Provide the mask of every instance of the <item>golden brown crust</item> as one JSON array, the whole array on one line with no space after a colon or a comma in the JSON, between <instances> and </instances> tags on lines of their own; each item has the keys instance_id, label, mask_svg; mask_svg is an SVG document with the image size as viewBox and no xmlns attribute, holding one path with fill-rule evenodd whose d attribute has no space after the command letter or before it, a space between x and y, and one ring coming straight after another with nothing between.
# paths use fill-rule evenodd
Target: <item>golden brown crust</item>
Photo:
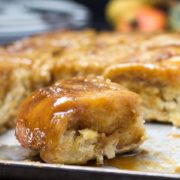
<instances>
[{"instance_id":1,"label":"golden brown crust","mask_svg":"<svg viewBox=\"0 0 180 180\"><path fill-rule=\"evenodd\" d=\"M180 78L180 62L177 58L177 60L174 59L174 61L168 61L157 63L132 63L127 63L111 66L112 67L106 69L104 73L104 77L108 78L115 82L132 81L145 84L148 86L152 86L161 87L169 85L175 86L179 86L180 85L176 82L179 82Z\"/></svg>"},{"instance_id":2,"label":"golden brown crust","mask_svg":"<svg viewBox=\"0 0 180 180\"><path fill-rule=\"evenodd\" d=\"M132 116L125 112L131 113L131 109L136 109L135 105L139 106L139 97L135 94L116 84L110 83L108 79L105 83L102 78L98 78L86 79L80 77L67 80L63 80L54 84L54 86L46 88L41 89L35 92L22 103L19 113L17 117L17 132L22 129L18 127L23 125L31 131L31 129L36 132L38 130L34 127L38 127L39 134L43 128L43 133L50 134L50 127L56 125L51 122L53 122L53 117L57 117L59 112L60 118L63 117L64 121L59 122L57 125L60 124L60 129L57 129L57 133L59 133L69 128L87 128L89 127L95 130L105 133L112 133L117 127L118 129L118 124L116 124L109 126L104 119L104 123L102 123L103 119L97 115L90 112L91 108L92 107L88 107L90 102L94 102L93 107L104 104L104 112L105 114L108 107L108 112L111 111L111 107L112 103L110 97L110 93L114 101L114 96L118 98L121 102L117 108L122 113L123 118L128 119L129 115L133 120L133 113L135 117L139 114L134 114L139 112L132 112ZM26 140L30 147L39 144L41 144L41 134L33 136L35 141L31 140ZM20 135L20 138L26 138L27 135L24 134L24 136ZM56 137L55 129L53 131L53 136ZM96 120L91 123L94 115ZM65 121L68 116L68 122ZM83 116L79 120L79 116ZM123 125L128 126L128 123ZM18 133L15 134L19 137ZM45 133L45 128L47 130Z\"/></svg>"},{"instance_id":3,"label":"golden brown crust","mask_svg":"<svg viewBox=\"0 0 180 180\"><path fill-rule=\"evenodd\" d=\"M140 98L135 94L116 84L112 83L108 80L105 81L102 77L94 78L84 78L81 77L59 81L52 86L47 88L41 89L35 92L22 103L17 117L16 130L16 136L20 142L24 147L39 150L43 159L43 160L53 162L58 161L57 159L53 160L49 160L49 155L55 150L59 143L59 140L63 137L65 133L72 130L76 132L87 129L94 131L101 134L105 134L105 136L109 136L118 131L118 133L124 133L137 123L139 123L139 129L134 130L127 141L123 140L123 138L118 136L119 138L119 142L117 146L120 150L124 147L141 142L144 134L142 126L142 122L138 119L139 115ZM85 158L86 161L89 160Z\"/></svg>"}]
</instances>

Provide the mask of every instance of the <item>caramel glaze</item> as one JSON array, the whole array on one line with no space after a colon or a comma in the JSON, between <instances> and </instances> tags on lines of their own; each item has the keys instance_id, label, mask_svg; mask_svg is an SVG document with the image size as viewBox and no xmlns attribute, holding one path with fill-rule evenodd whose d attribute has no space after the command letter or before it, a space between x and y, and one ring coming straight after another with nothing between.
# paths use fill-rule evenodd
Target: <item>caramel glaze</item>
<instances>
[{"instance_id":1,"label":"caramel glaze","mask_svg":"<svg viewBox=\"0 0 180 180\"><path fill-rule=\"evenodd\" d=\"M161 153L154 153L152 157L151 156L151 152L142 149L135 152L130 152L132 153L121 155L123 156L118 156L115 158L110 160L106 160L105 163L106 166L110 166L115 167L119 169L129 170L138 171L143 171L148 172L146 171L157 172L163 172L161 171L169 172L173 170L167 168L169 165L174 168L176 167L176 163L167 157L162 155Z\"/></svg>"},{"instance_id":2,"label":"caramel glaze","mask_svg":"<svg viewBox=\"0 0 180 180\"><path fill-rule=\"evenodd\" d=\"M117 156L115 159L109 160L106 161L106 165L118 168L119 169L129 170L138 171L142 170L143 172L143 166L145 171L146 171L145 168L159 169L163 169L162 168L161 164L153 161L149 160L140 159L134 156L125 156L118 158Z\"/></svg>"},{"instance_id":3,"label":"caramel glaze","mask_svg":"<svg viewBox=\"0 0 180 180\"><path fill-rule=\"evenodd\" d=\"M159 166L159 164L151 161L149 160L144 160L143 156L145 156L149 153L146 151L140 151L142 152L137 152L130 154L125 155L117 157L114 159L110 160L106 160L105 165L111 166L114 167L121 169L130 170L138 170L139 168L144 166L144 167L151 166L155 167ZM141 158L138 157L141 156Z\"/></svg>"},{"instance_id":4,"label":"caramel glaze","mask_svg":"<svg viewBox=\"0 0 180 180\"><path fill-rule=\"evenodd\" d=\"M176 86L180 79L180 70L179 72L180 66L180 61L176 60L172 61L165 61L157 63L140 63L142 62L136 63L126 63L112 66L107 69L104 74L105 77L110 79L114 82L132 81L133 82L141 83L154 86L165 86L170 84Z\"/></svg>"},{"instance_id":5,"label":"caramel glaze","mask_svg":"<svg viewBox=\"0 0 180 180\"><path fill-rule=\"evenodd\" d=\"M131 92L116 84L109 82L109 80L105 80L100 77L95 79L91 79L75 78L58 82L53 86L42 89L35 92L23 102L21 106L17 117L16 128L16 136L23 146L42 151L46 149L53 151L58 144L59 138L65 131L69 129L78 130L85 128L90 128L98 131L104 133L109 134L113 133L116 129L128 127L128 123L133 123L130 121L135 121L135 120L139 114L136 110L136 106L140 107L139 106L139 96ZM88 107L91 106L91 100L98 99L95 103L97 103L97 107L99 102L102 107L104 102L105 106L102 108L108 108L108 110L111 110L111 106L107 107L107 100L106 96L112 96L117 93L119 100L122 100L122 107L117 107L121 109L125 108L124 113L122 110L122 121L127 121L127 123L110 124L102 122L102 119L95 117L93 121L88 114ZM110 97L108 99L112 98Z\"/></svg>"}]
</instances>

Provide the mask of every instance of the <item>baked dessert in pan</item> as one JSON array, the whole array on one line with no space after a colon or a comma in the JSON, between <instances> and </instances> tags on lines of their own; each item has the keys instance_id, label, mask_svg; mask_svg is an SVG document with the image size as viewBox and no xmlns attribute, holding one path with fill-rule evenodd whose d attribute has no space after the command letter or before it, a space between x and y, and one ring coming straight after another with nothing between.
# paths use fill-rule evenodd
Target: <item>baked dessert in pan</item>
<instances>
[{"instance_id":1,"label":"baked dessert in pan","mask_svg":"<svg viewBox=\"0 0 180 180\"><path fill-rule=\"evenodd\" d=\"M29 71L22 68L16 68L16 66L6 62L2 63L0 63L0 86L1 84L0 93L0 117L1 115L0 124L0 132L2 132L8 128L13 127L14 127L15 123L14 118L15 118L17 109L23 98L25 98L30 92L30 88L29 75L30 75Z\"/></svg>"},{"instance_id":2,"label":"baked dessert in pan","mask_svg":"<svg viewBox=\"0 0 180 180\"><path fill-rule=\"evenodd\" d=\"M178 40L179 36L177 35L163 35L155 36L148 40L142 42L140 48L135 52L131 55L126 63L116 64L111 66L104 71L104 77L109 78L113 81L121 84L133 91L141 95L143 100L143 104L144 118L149 121L153 120L165 122L171 122L176 126L180 126L179 100L179 91L180 69L180 45Z\"/></svg>"},{"instance_id":3,"label":"baked dessert in pan","mask_svg":"<svg viewBox=\"0 0 180 180\"><path fill-rule=\"evenodd\" d=\"M143 141L145 136L144 131L143 121L140 109L140 105L141 101L140 97L136 94L115 83L113 83L101 77L91 78L76 77L56 82L54 85L37 90L25 99L21 105L16 121L16 136L20 143L26 148L39 151L42 160L52 163L73 164L83 164L92 159L96 159L98 163L103 163L103 157L114 158L116 153L122 153L136 149Z\"/></svg>"},{"instance_id":4,"label":"baked dessert in pan","mask_svg":"<svg viewBox=\"0 0 180 180\"><path fill-rule=\"evenodd\" d=\"M149 121L153 120L173 123L176 126L180 126L179 101L179 70L180 48L180 38L179 33L161 34L143 34L136 33L126 34L114 32L97 32L90 30L84 31L61 31L27 38L16 42L6 47L0 49L0 66L3 66L4 61L13 66L15 71L19 72L19 69L25 71L28 75L26 80L29 84L25 91L29 93L41 87L44 87L52 84L58 80L69 77L80 76L84 77L101 75L123 85L133 91L139 93L142 97L143 101L142 105L145 119ZM10 120L15 118L9 112L16 112L19 103L24 99L24 95L23 94L14 107L9 105L10 108L6 115L8 117L1 116L1 126L5 125ZM12 72L5 68L2 72L12 77ZM8 90L1 99L2 105L6 96L8 96ZM24 81L23 79L19 81L23 85Z\"/></svg>"}]
</instances>

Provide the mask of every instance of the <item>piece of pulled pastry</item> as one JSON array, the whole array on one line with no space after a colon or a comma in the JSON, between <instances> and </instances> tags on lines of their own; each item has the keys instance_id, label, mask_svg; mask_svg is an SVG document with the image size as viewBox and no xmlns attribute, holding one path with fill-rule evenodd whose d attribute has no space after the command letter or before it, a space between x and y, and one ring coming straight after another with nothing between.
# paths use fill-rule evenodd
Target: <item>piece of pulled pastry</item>
<instances>
[{"instance_id":1,"label":"piece of pulled pastry","mask_svg":"<svg viewBox=\"0 0 180 180\"><path fill-rule=\"evenodd\" d=\"M140 105L141 101L138 95L126 89L115 83L110 82L110 80L104 80L102 77L92 78L77 77L56 82L54 85L36 91L30 96L25 99L20 108L17 116L16 127L16 136L23 147L39 151L41 159L46 162L52 163L73 164L83 164L92 159L96 159L98 163L103 163L103 157L114 158L117 153L121 153L133 150L139 146L144 141L144 132L143 121L140 114Z\"/></svg>"}]
</instances>

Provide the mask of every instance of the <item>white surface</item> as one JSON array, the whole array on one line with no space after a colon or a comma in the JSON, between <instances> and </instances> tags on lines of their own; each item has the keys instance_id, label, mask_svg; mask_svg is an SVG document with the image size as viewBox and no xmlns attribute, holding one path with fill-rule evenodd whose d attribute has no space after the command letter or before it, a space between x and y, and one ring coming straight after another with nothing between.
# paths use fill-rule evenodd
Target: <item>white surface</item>
<instances>
[{"instance_id":1,"label":"white surface","mask_svg":"<svg viewBox=\"0 0 180 180\"><path fill-rule=\"evenodd\" d=\"M0 136L0 159L3 160L23 160L33 156L36 154L32 151L22 148L16 139L14 135L15 134L14 130L11 130L5 133Z\"/></svg>"}]
</instances>

